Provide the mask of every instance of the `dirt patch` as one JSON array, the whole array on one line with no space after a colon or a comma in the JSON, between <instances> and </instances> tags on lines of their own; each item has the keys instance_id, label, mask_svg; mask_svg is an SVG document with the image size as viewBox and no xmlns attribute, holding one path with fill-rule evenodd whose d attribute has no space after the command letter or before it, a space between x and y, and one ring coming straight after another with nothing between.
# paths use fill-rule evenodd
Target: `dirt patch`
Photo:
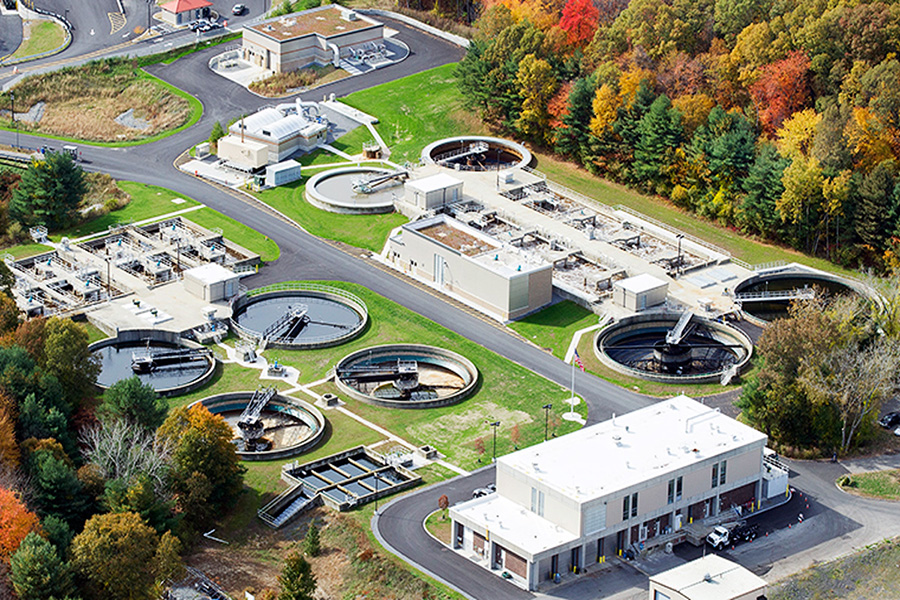
<instances>
[{"instance_id":1,"label":"dirt patch","mask_svg":"<svg viewBox=\"0 0 900 600\"><path fill-rule=\"evenodd\" d=\"M27 130L87 140L108 142L134 140L153 135L180 126L190 117L191 107L187 100L175 94L158 81L123 60L107 60L30 77L15 86L16 102L32 108L43 103L43 114L39 121L23 126Z\"/></svg>"}]
</instances>

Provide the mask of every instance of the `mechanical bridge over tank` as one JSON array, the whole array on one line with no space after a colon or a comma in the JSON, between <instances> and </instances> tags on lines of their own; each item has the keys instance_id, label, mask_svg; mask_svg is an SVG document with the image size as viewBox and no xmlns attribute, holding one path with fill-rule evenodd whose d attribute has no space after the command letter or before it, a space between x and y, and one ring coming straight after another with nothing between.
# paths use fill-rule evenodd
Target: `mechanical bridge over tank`
<instances>
[{"instance_id":1,"label":"mechanical bridge over tank","mask_svg":"<svg viewBox=\"0 0 900 600\"><path fill-rule=\"evenodd\" d=\"M352 182L352 187L355 192L369 194L375 192L377 187L390 182L400 183L409 178L409 174L406 170L387 173L381 173L358 179Z\"/></svg>"},{"instance_id":2,"label":"mechanical bridge over tank","mask_svg":"<svg viewBox=\"0 0 900 600\"><path fill-rule=\"evenodd\" d=\"M205 348L195 348L159 349L149 348L132 352L131 368L134 373L150 373L165 369L178 369L201 361L206 362L210 361L211 351Z\"/></svg>"},{"instance_id":3,"label":"mechanical bridge over tank","mask_svg":"<svg viewBox=\"0 0 900 600\"><path fill-rule=\"evenodd\" d=\"M241 414L238 421L238 426L245 444L248 449L253 450L264 433L264 427L261 419L261 415L266 406L276 396L276 389L272 387L257 389Z\"/></svg>"}]
</instances>

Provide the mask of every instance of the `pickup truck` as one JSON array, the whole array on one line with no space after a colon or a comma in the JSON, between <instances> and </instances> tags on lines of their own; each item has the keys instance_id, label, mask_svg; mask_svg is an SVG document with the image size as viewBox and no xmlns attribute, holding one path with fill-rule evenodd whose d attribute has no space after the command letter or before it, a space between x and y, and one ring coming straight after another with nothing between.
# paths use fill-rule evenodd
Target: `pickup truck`
<instances>
[{"instance_id":1,"label":"pickup truck","mask_svg":"<svg viewBox=\"0 0 900 600\"><path fill-rule=\"evenodd\" d=\"M713 530L707 537L707 542L717 550L721 550L730 545L736 544L740 542L750 541L756 538L758 534L758 525L741 522L730 529L724 526L716 526Z\"/></svg>"}]
</instances>

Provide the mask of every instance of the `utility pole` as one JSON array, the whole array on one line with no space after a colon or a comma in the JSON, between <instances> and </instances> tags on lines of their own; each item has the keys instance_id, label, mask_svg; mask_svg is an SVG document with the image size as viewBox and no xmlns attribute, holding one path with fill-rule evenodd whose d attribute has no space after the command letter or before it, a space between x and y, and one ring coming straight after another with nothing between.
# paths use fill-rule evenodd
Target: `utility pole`
<instances>
[{"instance_id":1,"label":"utility pole","mask_svg":"<svg viewBox=\"0 0 900 600\"><path fill-rule=\"evenodd\" d=\"M542 406L542 408L545 412L545 432L544 441L547 441L548 437L548 424L549 412L552 408L552 403L549 403Z\"/></svg>"}]
</instances>

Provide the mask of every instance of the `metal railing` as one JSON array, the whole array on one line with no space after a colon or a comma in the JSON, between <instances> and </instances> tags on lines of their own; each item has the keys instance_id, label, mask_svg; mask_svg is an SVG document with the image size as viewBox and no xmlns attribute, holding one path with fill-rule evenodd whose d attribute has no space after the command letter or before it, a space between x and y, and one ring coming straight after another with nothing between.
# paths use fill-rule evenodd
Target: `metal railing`
<instances>
[{"instance_id":1,"label":"metal railing","mask_svg":"<svg viewBox=\"0 0 900 600\"><path fill-rule=\"evenodd\" d=\"M676 235L682 235L686 239L700 246L731 259L731 253L724 249L699 238L637 211L621 204L618 204L611 207L615 210L624 212Z\"/></svg>"}]
</instances>

